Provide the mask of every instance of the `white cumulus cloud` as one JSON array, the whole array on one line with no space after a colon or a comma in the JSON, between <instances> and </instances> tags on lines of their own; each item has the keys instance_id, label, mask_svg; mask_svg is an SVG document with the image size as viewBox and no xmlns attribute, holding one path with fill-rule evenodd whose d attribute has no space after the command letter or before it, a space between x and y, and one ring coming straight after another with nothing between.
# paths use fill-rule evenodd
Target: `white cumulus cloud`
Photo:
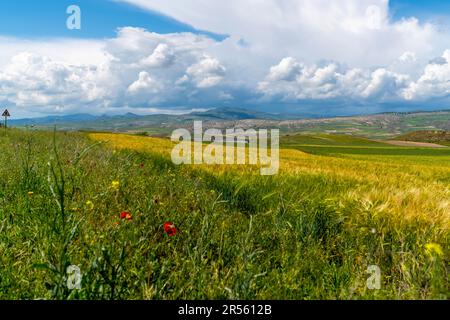
<instances>
[{"instance_id":1,"label":"white cumulus cloud","mask_svg":"<svg viewBox=\"0 0 450 320\"><path fill-rule=\"evenodd\" d=\"M190 77L193 78L198 88L207 88L212 87L217 85L221 82L224 77L226 72L226 68L220 64L220 63L217 59L207 56L206 56L197 63L191 66L186 70L186 74Z\"/></svg>"},{"instance_id":2,"label":"white cumulus cloud","mask_svg":"<svg viewBox=\"0 0 450 320\"><path fill-rule=\"evenodd\" d=\"M412 82L403 94L405 99L410 100L418 99L423 100L431 97L433 98L450 97L450 50L446 50L440 59L432 61L427 65L421 77L416 81Z\"/></svg>"},{"instance_id":3,"label":"white cumulus cloud","mask_svg":"<svg viewBox=\"0 0 450 320\"><path fill-rule=\"evenodd\" d=\"M419 102L423 105L431 105L438 99L449 102L450 88L450 35L436 25L411 17L397 21L392 21L388 0L266 0L262 1L246 0L122 0L135 5L159 12L199 29L229 35L224 41L188 32L182 33L160 34L132 26L120 28L112 39L91 40L47 39L32 40L0 37L0 102L16 106L21 113L87 112L102 113L111 110L166 110L174 107L193 108L205 108L231 103L242 106L264 103L276 105L281 102L298 103L307 100L323 100L344 99L370 104Z\"/></svg>"},{"instance_id":4,"label":"white cumulus cloud","mask_svg":"<svg viewBox=\"0 0 450 320\"><path fill-rule=\"evenodd\" d=\"M144 91L149 92L157 92L157 82L153 80L150 76L148 72L144 71L143 71L139 73L139 79L134 82L129 86L128 91L131 93L136 93Z\"/></svg>"}]
</instances>

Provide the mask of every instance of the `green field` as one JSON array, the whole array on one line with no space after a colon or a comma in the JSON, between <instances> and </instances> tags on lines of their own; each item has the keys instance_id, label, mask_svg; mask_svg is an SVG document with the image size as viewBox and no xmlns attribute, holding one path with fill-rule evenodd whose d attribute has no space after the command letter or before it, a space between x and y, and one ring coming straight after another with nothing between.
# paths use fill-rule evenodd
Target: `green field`
<instances>
[{"instance_id":1,"label":"green field","mask_svg":"<svg viewBox=\"0 0 450 320\"><path fill-rule=\"evenodd\" d=\"M173 165L168 154L171 142L161 139L121 135L8 130L0 134L0 299L448 299L449 224L450 208L450 152L446 149L399 148L359 138L323 135L282 137L281 174L264 178L250 168L216 168ZM67 285L67 267L77 265L83 275L80 289L70 290ZM366 286L370 265L379 266L382 276L380 290L371 290ZM174 237L167 236L163 225L171 221L178 231ZM121 212L128 212L132 219L121 219Z\"/></svg>"},{"instance_id":2,"label":"green field","mask_svg":"<svg viewBox=\"0 0 450 320\"><path fill-rule=\"evenodd\" d=\"M315 135L306 135L301 134L297 135L291 135L282 137L281 142L281 147L301 150L308 153L322 155L344 156L347 155L363 155L386 156L398 156L407 159L412 156L413 161L417 160L417 157L432 157L436 160L447 160L450 155L450 148L432 148L402 147L390 145L385 143L357 137L350 136L321 134Z\"/></svg>"}]
</instances>

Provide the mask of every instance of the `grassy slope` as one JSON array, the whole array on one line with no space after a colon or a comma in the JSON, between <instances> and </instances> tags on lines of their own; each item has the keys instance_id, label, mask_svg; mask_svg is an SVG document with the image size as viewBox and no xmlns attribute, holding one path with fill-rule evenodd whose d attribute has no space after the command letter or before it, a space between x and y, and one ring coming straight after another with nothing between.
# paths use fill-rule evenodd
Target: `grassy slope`
<instances>
[{"instance_id":1,"label":"grassy slope","mask_svg":"<svg viewBox=\"0 0 450 320\"><path fill-rule=\"evenodd\" d=\"M340 135L320 134L314 135L306 135L301 134L297 135L282 136L281 141L281 147L295 149L312 154L340 156L352 155L359 156L357 155L388 156L396 156L403 157L416 156L411 160L416 161L418 156L422 158L426 156L433 157L439 157L437 159L443 159L450 156L450 149L417 148L413 147L402 147L394 146L380 142L367 139L350 136Z\"/></svg>"},{"instance_id":2,"label":"grassy slope","mask_svg":"<svg viewBox=\"0 0 450 320\"><path fill-rule=\"evenodd\" d=\"M450 146L450 132L442 131L432 131L426 130L424 131L416 131L405 134L398 137L395 139L402 141L424 142L441 144L443 145Z\"/></svg>"},{"instance_id":3,"label":"grassy slope","mask_svg":"<svg viewBox=\"0 0 450 320\"><path fill-rule=\"evenodd\" d=\"M152 298L160 299L201 298L286 299L447 298L446 284L448 277L445 260L449 256L426 252L425 244L438 242L448 252L448 203L450 170L447 157L433 156L437 163L415 165L391 161L310 155L294 150L282 151L281 175L261 178L252 168L174 167L167 156L172 144L165 140L119 135L105 135L57 134L56 145L60 157L58 166L50 133L11 131L0 136L0 202L0 298L115 299ZM82 291L68 291L65 283L65 269L72 264L80 266L83 276ZM371 291L366 288L367 266L374 264L380 266L383 274L383 290ZM180 231L174 238L167 238L161 225L168 221L174 222ZM124 209L133 213L133 221L120 221L119 215ZM65 181L63 197L57 195L62 175ZM111 181L120 181L120 190L113 190ZM106 139L110 144L87 147ZM58 204L64 199L63 211Z\"/></svg>"},{"instance_id":4,"label":"grassy slope","mask_svg":"<svg viewBox=\"0 0 450 320\"><path fill-rule=\"evenodd\" d=\"M289 135L283 136L281 141L283 146L289 147L293 146L302 145L312 145L335 146L347 146L370 147L370 146L377 147L382 147L387 146L386 144L367 139L350 136L342 135L316 134L318 135L305 135L299 134L297 135Z\"/></svg>"},{"instance_id":5,"label":"grassy slope","mask_svg":"<svg viewBox=\"0 0 450 320\"><path fill-rule=\"evenodd\" d=\"M449 130L450 118L450 112L444 111L442 112L399 114L390 114L355 117L342 119L338 118L326 120L307 125L294 129L294 132L301 132L312 134L320 134L324 132L330 132L340 134L350 134L367 137L375 139L390 139L402 134L422 130Z\"/></svg>"}]
</instances>

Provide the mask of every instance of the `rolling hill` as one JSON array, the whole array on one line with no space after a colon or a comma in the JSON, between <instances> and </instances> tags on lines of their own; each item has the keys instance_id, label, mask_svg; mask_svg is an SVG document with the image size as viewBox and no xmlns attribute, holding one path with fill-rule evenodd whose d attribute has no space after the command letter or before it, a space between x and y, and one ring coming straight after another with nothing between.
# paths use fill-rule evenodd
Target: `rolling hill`
<instances>
[{"instance_id":1,"label":"rolling hill","mask_svg":"<svg viewBox=\"0 0 450 320\"><path fill-rule=\"evenodd\" d=\"M439 131L434 130L430 131L417 131L408 133L397 137L397 140L406 141L419 142L434 143L442 145L450 146L450 131Z\"/></svg>"},{"instance_id":2,"label":"rolling hill","mask_svg":"<svg viewBox=\"0 0 450 320\"><path fill-rule=\"evenodd\" d=\"M298 115L286 115L272 114L239 108L219 108L206 111L180 115L147 115L143 116L130 113L124 115L112 116L103 115L99 116L84 114L50 117L34 119L11 120L10 125L18 127L32 126L43 129L47 129L56 125L59 130L74 131L105 131L137 133L152 135L167 136L176 128L191 128L194 120L200 120L204 122L204 128L215 128L222 129L235 127L244 129L255 128L278 128L284 134L294 133L317 134L322 133L348 135L385 140L393 138L416 131L450 131L450 111L403 113L389 113L361 116L312 119L303 119Z\"/></svg>"}]
</instances>

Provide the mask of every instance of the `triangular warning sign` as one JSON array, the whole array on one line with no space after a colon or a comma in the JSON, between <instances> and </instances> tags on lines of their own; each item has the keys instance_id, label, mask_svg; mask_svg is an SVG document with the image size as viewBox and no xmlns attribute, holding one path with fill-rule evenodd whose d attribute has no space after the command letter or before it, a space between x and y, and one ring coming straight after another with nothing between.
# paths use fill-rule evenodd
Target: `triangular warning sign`
<instances>
[{"instance_id":1,"label":"triangular warning sign","mask_svg":"<svg viewBox=\"0 0 450 320\"><path fill-rule=\"evenodd\" d=\"M5 117L10 117L10 114L8 110L7 109L3 112L2 116Z\"/></svg>"}]
</instances>

